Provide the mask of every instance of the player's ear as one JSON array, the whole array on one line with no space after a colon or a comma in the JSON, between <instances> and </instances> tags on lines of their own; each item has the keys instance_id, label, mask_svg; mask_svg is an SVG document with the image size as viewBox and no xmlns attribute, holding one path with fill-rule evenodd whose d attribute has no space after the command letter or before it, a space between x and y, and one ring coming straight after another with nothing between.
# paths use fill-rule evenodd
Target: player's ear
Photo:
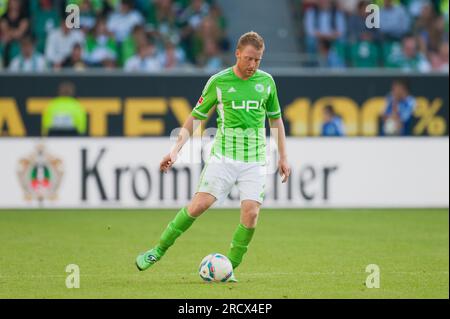
<instances>
[{"instance_id":1,"label":"player's ear","mask_svg":"<svg viewBox=\"0 0 450 319\"><path fill-rule=\"evenodd\" d=\"M241 53L239 49L236 49L235 54L236 58L239 58Z\"/></svg>"}]
</instances>

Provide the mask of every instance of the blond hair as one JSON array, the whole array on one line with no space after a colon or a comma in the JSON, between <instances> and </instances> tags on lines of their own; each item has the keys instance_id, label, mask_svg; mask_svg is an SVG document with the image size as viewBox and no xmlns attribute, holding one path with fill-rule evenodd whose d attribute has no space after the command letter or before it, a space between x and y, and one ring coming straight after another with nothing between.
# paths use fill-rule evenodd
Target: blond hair
<instances>
[{"instance_id":1,"label":"blond hair","mask_svg":"<svg viewBox=\"0 0 450 319\"><path fill-rule=\"evenodd\" d=\"M239 50L248 45L251 45L258 50L264 50L265 46L264 43L264 39L257 33L253 31L251 31L244 34L240 37L238 41L237 48Z\"/></svg>"}]
</instances>

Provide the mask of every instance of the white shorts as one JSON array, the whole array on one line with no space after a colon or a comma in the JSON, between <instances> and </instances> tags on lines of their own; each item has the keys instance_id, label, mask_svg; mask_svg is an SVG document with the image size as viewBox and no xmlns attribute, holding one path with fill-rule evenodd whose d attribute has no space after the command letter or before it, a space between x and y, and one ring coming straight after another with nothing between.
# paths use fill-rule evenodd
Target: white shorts
<instances>
[{"instance_id":1,"label":"white shorts","mask_svg":"<svg viewBox=\"0 0 450 319\"><path fill-rule=\"evenodd\" d=\"M217 154L211 155L201 174L199 183L197 188L197 192L204 192L213 195L217 200L219 204L224 201L235 184L239 191L240 201L247 200L252 200L262 204L264 196L267 172L265 163L254 162L250 163L234 160Z\"/></svg>"}]
</instances>

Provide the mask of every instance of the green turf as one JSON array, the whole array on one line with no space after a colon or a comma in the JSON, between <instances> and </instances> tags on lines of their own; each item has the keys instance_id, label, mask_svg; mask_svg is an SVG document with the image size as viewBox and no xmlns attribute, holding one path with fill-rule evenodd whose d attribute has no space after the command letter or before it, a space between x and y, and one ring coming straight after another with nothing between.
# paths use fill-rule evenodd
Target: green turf
<instances>
[{"instance_id":1,"label":"green turf","mask_svg":"<svg viewBox=\"0 0 450 319\"><path fill-rule=\"evenodd\" d=\"M178 239L162 260L145 272L138 272L134 265L136 255L154 244L165 226L175 214L176 210L162 211L114 211L80 210L58 211L0 211L0 298L449 298L449 215L447 210L274 210L264 209L248 253L236 273L238 284L204 283L197 274L197 267L203 257L212 252L226 253L235 227L239 221L238 210L222 210L210 211L195 222L191 229ZM381 286L378 290L365 288L366 274L365 269L368 264L377 264L381 271ZM66 275L65 268L69 263L80 266L81 280L79 289L67 289L65 285Z\"/></svg>"}]
</instances>

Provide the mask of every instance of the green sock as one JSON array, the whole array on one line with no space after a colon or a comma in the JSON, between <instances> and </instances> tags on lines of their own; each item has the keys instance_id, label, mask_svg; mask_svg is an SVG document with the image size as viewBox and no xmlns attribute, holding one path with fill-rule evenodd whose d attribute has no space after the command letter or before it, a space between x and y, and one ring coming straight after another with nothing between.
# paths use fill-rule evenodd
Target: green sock
<instances>
[{"instance_id":1,"label":"green sock","mask_svg":"<svg viewBox=\"0 0 450 319\"><path fill-rule=\"evenodd\" d=\"M228 257L231 262L234 270L242 261L243 255L247 252L248 246L254 234L255 228L246 228L243 224L239 224L233 236L232 242L228 253Z\"/></svg>"},{"instance_id":2,"label":"green sock","mask_svg":"<svg viewBox=\"0 0 450 319\"><path fill-rule=\"evenodd\" d=\"M163 256L169 247L173 245L176 239L189 228L196 219L188 214L186 207L183 207L177 214L173 220L169 223L167 227L161 235L159 244L155 247L160 254L160 256Z\"/></svg>"}]
</instances>

